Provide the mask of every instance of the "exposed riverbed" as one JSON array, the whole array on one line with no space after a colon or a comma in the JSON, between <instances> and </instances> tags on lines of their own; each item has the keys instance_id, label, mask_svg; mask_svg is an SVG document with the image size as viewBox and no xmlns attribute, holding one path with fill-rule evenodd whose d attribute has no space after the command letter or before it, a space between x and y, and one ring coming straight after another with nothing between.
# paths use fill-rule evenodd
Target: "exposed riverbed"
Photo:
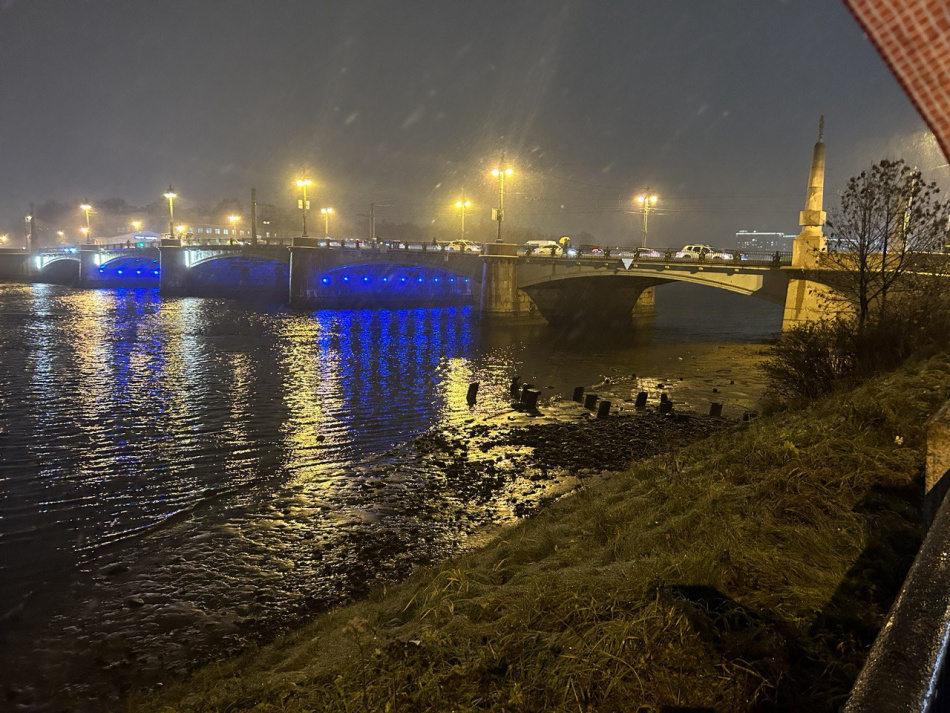
<instances>
[{"instance_id":1,"label":"exposed riverbed","mask_svg":"<svg viewBox=\"0 0 950 713\"><path fill-rule=\"evenodd\" d=\"M129 685L156 685L200 662L269 636L313 613L473 543L472 535L530 513L589 474L621 467L632 457L649 456L680 438L701 436L716 425L708 418L680 421L648 414L593 423L579 406L567 402L574 385L593 387L628 414L635 392L667 393L679 409L705 413L711 400L725 403L725 416L738 418L762 393L758 343L778 327L775 308L730 295L739 309L693 309L694 301L658 298L660 317L633 335L559 337L542 328L484 328L465 309L305 313L249 308L221 300L163 300L150 291L81 292L46 286L1 286L0 370L3 531L0 540L3 693L10 705L30 709L99 710ZM507 386L514 373L542 388L541 417L510 412ZM470 409L464 395L471 380L481 382L478 403Z\"/></svg>"}]
</instances>

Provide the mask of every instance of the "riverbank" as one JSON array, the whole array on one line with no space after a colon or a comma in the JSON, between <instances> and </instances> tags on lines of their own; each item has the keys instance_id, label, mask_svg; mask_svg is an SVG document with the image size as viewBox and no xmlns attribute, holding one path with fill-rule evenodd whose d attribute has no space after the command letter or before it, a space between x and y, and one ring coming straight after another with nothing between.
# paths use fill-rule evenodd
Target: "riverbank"
<instances>
[{"instance_id":1,"label":"riverbank","mask_svg":"<svg viewBox=\"0 0 950 713\"><path fill-rule=\"evenodd\" d=\"M919 508L925 420L946 400L950 361L946 356L878 378L847 394L837 394L803 410L750 421L686 447L671 445L623 473L592 480L524 522L501 531L478 551L419 572L399 586L375 588L364 602L329 612L274 644L208 668L158 696L135 696L129 708L136 711L473 710L657 710L665 706L704 707L721 712L763 709L829 711L841 705L920 542Z\"/></svg>"}]
</instances>

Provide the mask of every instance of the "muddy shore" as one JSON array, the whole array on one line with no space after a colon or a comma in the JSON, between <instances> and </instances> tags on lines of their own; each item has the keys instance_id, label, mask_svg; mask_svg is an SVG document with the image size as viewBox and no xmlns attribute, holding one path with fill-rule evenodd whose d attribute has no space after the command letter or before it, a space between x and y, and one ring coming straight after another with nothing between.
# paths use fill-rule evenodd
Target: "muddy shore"
<instances>
[{"instance_id":1,"label":"muddy shore","mask_svg":"<svg viewBox=\"0 0 950 713\"><path fill-rule=\"evenodd\" d=\"M317 499L305 484L280 493L260 516L261 539L230 531L226 516L215 533L189 531L187 522L165 533L152 554L131 562L104 552L87 562L88 581L74 592L75 609L56 613L35 649L59 652L45 665L35 666L35 656L11 657L3 697L14 710L97 711L116 704L130 688L157 687L206 663L271 640L327 608L365 596L375 585L400 581L414 570L479 544L494 528L527 516L576 487L584 478L624 468L632 461L664 453L729 425L731 421L688 413L659 414L655 399L646 410L635 411L630 383L601 384L600 393L615 400L610 418L597 419L579 404L556 397L545 399L539 412L510 411L423 434L406 445L339 472L333 480L333 498ZM213 589L189 590L189 576L213 556L224 560L220 584ZM284 552L275 552L266 532L283 529Z\"/></svg>"}]
</instances>

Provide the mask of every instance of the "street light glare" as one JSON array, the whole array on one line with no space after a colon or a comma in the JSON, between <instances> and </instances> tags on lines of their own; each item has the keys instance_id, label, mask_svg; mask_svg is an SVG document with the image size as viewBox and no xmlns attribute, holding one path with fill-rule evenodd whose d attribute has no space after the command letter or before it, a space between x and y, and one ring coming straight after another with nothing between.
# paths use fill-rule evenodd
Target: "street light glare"
<instances>
[{"instance_id":1,"label":"street light glare","mask_svg":"<svg viewBox=\"0 0 950 713\"><path fill-rule=\"evenodd\" d=\"M333 209L331 208L321 208L321 213L326 214L331 214L333 213Z\"/></svg>"},{"instance_id":2,"label":"street light glare","mask_svg":"<svg viewBox=\"0 0 950 713\"><path fill-rule=\"evenodd\" d=\"M310 186L312 182L311 181L310 179L298 179L295 184L299 187Z\"/></svg>"},{"instance_id":3,"label":"street light glare","mask_svg":"<svg viewBox=\"0 0 950 713\"><path fill-rule=\"evenodd\" d=\"M88 203L84 203L80 205L80 209L84 211L90 211L92 207Z\"/></svg>"},{"instance_id":4,"label":"street light glare","mask_svg":"<svg viewBox=\"0 0 950 713\"><path fill-rule=\"evenodd\" d=\"M170 190L164 194L164 197L168 199L173 199L177 197L177 194Z\"/></svg>"}]
</instances>

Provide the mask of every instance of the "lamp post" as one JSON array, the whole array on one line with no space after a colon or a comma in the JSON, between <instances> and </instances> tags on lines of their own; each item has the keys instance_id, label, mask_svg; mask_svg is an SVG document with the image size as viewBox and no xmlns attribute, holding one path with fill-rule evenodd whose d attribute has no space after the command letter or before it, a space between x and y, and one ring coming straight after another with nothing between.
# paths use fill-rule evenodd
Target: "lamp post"
<instances>
[{"instance_id":1,"label":"lamp post","mask_svg":"<svg viewBox=\"0 0 950 713\"><path fill-rule=\"evenodd\" d=\"M648 221L648 216L650 211L657 201L657 196L650 192L649 186L645 193L637 196L637 201L642 205L642 247L647 247Z\"/></svg>"},{"instance_id":2,"label":"lamp post","mask_svg":"<svg viewBox=\"0 0 950 713\"><path fill-rule=\"evenodd\" d=\"M168 190L163 196L168 200L169 208L169 231L171 239L175 237L174 224L174 217L173 204L174 200L177 196L170 183Z\"/></svg>"},{"instance_id":3,"label":"lamp post","mask_svg":"<svg viewBox=\"0 0 950 713\"><path fill-rule=\"evenodd\" d=\"M321 213L324 217L325 227L325 237L329 238L329 219L330 215L333 211L332 207L321 208Z\"/></svg>"},{"instance_id":4,"label":"lamp post","mask_svg":"<svg viewBox=\"0 0 950 713\"><path fill-rule=\"evenodd\" d=\"M142 222L138 220L134 220L130 222L132 226L134 231L139 231L142 225Z\"/></svg>"},{"instance_id":5,"label":"lamp post","mask_svg":"<svg viewBox=\"0 0 950 713\"><path fill-rule=\"evenodd\" d=\"M306 220L309 207L309 203L307 200L307 188L312 183L310 179L298 179L296 182L297 186L302 189L302 199L298 200L298 205L302 213L302 237L308 237Z\"/></svg>"},{"instance_id":6,"label":"lamp post","mask_svg":"<svg viewBox=\"0 0 950 713\"><path fill-rule=\"evenodd\" d=\"M504 153L502 156L502 166L492 170L491 174L499 179L499 206L495 213L494 217L498 223L496 243L502 243L502 224L504 213L504 187L505 177L513 174L513 170L509 167L503 166L506 162Z\"/></svg>"},{"instance_id":7,"label":"lamp post","mask_svg":"<svg viewBox=\"0 0 950 713\"><path fill-rule=\"evenodd\" d=\"M234 245L234 238L236 234L236 225L240 220L240 216L235 215L231 215L227 218L230 222L231 226L229 245Z\"/></svg>"},{"instance_id":8,"label":"lamp post","mask_svg":"<svg viewBox=\"0 0 950 713\"><path fill-rule=\"evenodd\" d=\"M86 200L80 205L80 209L84 212L85 216L85 224L86 222L84 233L88 242L90 240L91 232L90 223L90 219L89 215L92 207L88 202L88 200Z\"/></svg>"},{"instance_id":9,"label":"lamp post","mask_svg":"<svg viewBox=\"0 0 950 713\"><path fill-rule=\"evenodd\" d=\"M466 208L471 207L471 201L467 200L463 198L455 203L455 206L460 209L461 217L461 239L464 240L465 238L465 216Z\"/></svg>"},{"instance_id":10,"label":"lamp post","mask_svg":"<svg viewBox=\"0 0 950 713\"><path fill-rule=\"evenodd\" d=\"M35 221L34 218L33 206L31 203L31 212L25 216L25 221L27 225L27 234L25 239L27 252L32 252L32 238L34 230Z\"/></svg>"}]
</instances>

